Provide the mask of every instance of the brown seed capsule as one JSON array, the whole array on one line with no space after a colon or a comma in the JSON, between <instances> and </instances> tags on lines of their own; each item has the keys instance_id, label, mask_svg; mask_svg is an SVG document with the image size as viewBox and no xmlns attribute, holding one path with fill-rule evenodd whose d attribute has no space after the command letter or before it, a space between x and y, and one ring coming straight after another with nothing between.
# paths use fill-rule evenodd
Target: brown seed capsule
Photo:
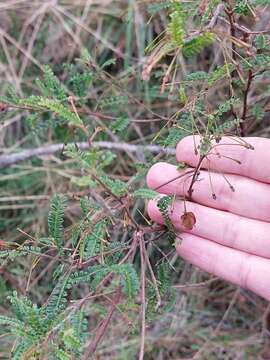
<instances>
[{"instance_id":1,"label":"brown seed capsule","mask_svg":"<svg viewBox=\"0 0 270 360\"><path fill-rule=\"evenodd\" d=\"M185 212L181 217L182 223L185 228L189 230L192 230L196 222L196 218L194 214L195 213L189 212Z\"/></svg>"},{"instance_id":2,"label":"brown seed capsule","mask_svg":"<svg viewBox=\"0 0 270 360\"><path fill-rule=\"evenodd\" d=\"M2 103L0 101L0 112L3 112L7 110L9 106L8 104Z\"/></svg>"}]
</instances>

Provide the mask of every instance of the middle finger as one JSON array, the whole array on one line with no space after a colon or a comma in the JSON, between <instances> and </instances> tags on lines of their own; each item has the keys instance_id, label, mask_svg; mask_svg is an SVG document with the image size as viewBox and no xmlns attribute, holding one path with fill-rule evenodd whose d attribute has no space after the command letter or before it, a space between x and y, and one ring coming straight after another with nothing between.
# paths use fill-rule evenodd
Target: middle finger
<instances>
[{"instance_id":1,"label":"middle finger","mask_svg":"<svg viewBox=\"0 0 270 360\"><path fill-rule=\"evenodd\" d=\"M214 208L227 211L246 217L266 221L270 221L270 186L255 180L237 175L230 174L226 174L226 180L220 173L211 172L209 177L209 171L200 171L199 179L194 184L192 198L195 202ZM151 189L155 189L159 192L165 194L186 195L191 181L190 175L179 178L183 172L179 171L176 166L166 163L157 163L148 171L147 180L148 185ZM234 191L232 191L227 181L233 186ZM212 193L215 192L216 199L213 198Z\"/></svg>"},{"instance_id":2,"label":"middle finger","mask_svg":"<svg viewBox=\"0 0 270 360\"><path fill-rule=\"evenodd\" d=\"M231 213L218 210L197 204L188 202L184 205L184 202L178 200L173 203L169 212L171 220L175 227L176 231L184 231L213 241L219 244L259 256L270 258L270 223L246 218ZM151 200L148 205L148 212L150 217L155 221L159 223L163 223L163 219L155 200ZM189 230L183 226L181 216L184 214L185 208L187 212L192 212L196 218L196 222L192 229Z\"/></svg>"}]
</instances>

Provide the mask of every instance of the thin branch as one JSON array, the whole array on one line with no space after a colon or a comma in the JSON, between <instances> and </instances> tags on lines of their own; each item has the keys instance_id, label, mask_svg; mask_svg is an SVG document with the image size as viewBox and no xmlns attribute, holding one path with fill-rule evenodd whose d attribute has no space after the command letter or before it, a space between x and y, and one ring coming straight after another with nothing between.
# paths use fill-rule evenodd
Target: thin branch
<instances>
[{"instance_id":1,"label":"thin branch","mask_svg":"<svg viewBox=\"0 0 270 360\"><path fill-rule=\"evenodd\" d=\"M146 256L145 251L144 238L141 232L138 232L138 233L140 248L141 271L141 336L140 345L139 360L144 360L145 339L146 321L145 323L146 313L146 295L145 290L146 284L145 273L146 267L145 258Z\"/></svg>"},{"instance_id":2,"label":"thin branch","mask_svg":"<svg viewBox=\"0 0 270 360\"><path fill-rule=\"evenodd\" d=\"M197 175L198 175L203 161L206 157L206 155L201 155L197 165L196 167L193 175L191 181L189 188L187 192L188 196L188 200L192 200L192 195L194 183L195 183L197 179Z\"/></svg>"},{"instance_id":3,"label":"thin branch","mask_svg":"<svg viewBox=\"0 0 270 360\"><path fill-rule=\"evenodd\" d=\"M121 292L120 287L117 291L115 296L113 300L106 318L103 320L100 326L97 330L96 332L96 336L93 342L91 342L86 350L82 359L86 360L90 359L92 354L94 354L96 350L98 345L102 339L111 320L114 312L121 298Z\"/></svg>"},{"instance_id":4,"label":"thin branch","mask_svg":"<svg viewBox=\"0 0 270 360\"><path fill-rule=\"evenodd\" d=\"M138 152L149 151L153 153L162 153L171 155L175 155L175 150L171 148L164 148L160 146L156 145L148 145L144 146L125 143L118 143L103 141L94 142L90 145L88 142L84 142L76 143L76 146L81 150L87 150L91 147L122 151L134 153ZM0 168L8 167L19 162L21 162L37 156L50 155L57 152L62 151L71 143L66 145L62 143L59 144L49 145L36 148L22 150L17 153L13 153L6 155L0 155Z\"/></svg>"},{"instance_id":5,"label":"thin branch","mask_svg":"<svg viewBox=\"0 0 270 360\"><path fill-rule=\"evenodd\" d=\"M246 130L246 128L245 123L247 114L248 106L248 96L251 84L253 78L253 74L251 68L248 72L248 77L247 84L246 88L244 92L243 110L242 117L242 122L240 122L241 136L245 136Z\"/></svg>"},{"instance_id":6,"label":"thin branch","mask_svg":"<svg viewBox=\"0 0 270 360\"><path fill-rule=\"evenodd\" d=\"M223 4L219 4L216 9L210 22L206 28L208 29L212 29L216 24L217 20L218 19L220 14L224 11L225 7L225 5Z\"/></svg>"}]
</instances>

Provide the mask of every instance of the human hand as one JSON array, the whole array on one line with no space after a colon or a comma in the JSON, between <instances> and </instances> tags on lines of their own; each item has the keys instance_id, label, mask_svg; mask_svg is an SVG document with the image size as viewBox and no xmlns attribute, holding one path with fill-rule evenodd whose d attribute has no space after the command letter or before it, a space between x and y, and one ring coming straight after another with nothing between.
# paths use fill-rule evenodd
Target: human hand
<instances>
[{"instance_id":1,"label":"human hand","mask_svg":"<svg viewBox=\"0 0 270 360\"><path fill-rule=\"evenodd\" d=\"M176 245L177 254L205 271L213 274L242 287L249 289L270 301L270 139L250 137L243 140L252 145L254 150L247 149L231 138L223 137L217 148L218 152L222 157L217 156L214 151L203 161L202 166L198 180L194 184L192 196L192 201L186 201L186 210L195 214L196 224L190 231L182 225L181 217L184 212L184 201L176 199L172 206L171 213L171 220L175 227L180 232L181 244ZM176 166L166 163L156 163L149 171L147 177L148 186L153 189L157 189L162 194L186 195L192 178L182 177L170 182L168 182L187 170L178 170ZM189 136L180 141L176 150L176 157L179 162L184 162L190 166L196 167L200 156L195 154L193 137ZM164 222L157 206L157 201L151 200L148 205L149 216L157 223ZM200 140L200 136L195 136L195 142L197 146ZM226 179L233 185L233 192ZM216 195L216 200L212 195L212 189ZM212 188L210 187L210 179L211 177ZM241 163L231 159L238 159ZM210 178L207 170L210 169Z\"/></svg>"}]
</instances>

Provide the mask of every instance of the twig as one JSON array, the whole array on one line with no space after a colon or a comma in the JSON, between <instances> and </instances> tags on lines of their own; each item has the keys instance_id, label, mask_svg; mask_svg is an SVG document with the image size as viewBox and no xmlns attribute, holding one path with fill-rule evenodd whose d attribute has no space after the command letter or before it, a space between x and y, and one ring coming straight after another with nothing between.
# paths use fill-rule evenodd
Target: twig
<instances>
[{"instance_id":1,"label":"twig","mask_svg":"<svg viewBox=\"0 0 270 360\"><path fill-rule=\"evenodd\" d=\"M248 96L251 84L253 78L253 74L251 69L249 69L248 74L248 79L246 88L244 92L243 108L242 117L242 122L240 122L241 136L245 136L246 129L245 122L247 114L248 106L247 99L248 101Z\"/></svg>"},{"instance_id":2,"label":"twig","mask_svg":"<svg viewBox=\"0 0 270 360\"><path fill-rule=\"evenodd\" d=\"M8 167L12 165L29 159L36 156L50 155L59 151L64 151L65 147L72 144L65 144L62 143L58 144L43 146L38 148L26 149L21 151L17 153L12 153L8 155L0 155L0 168ZM91 147L122 151L127 152L132 152L134 153L144 151L149 151L153 153L163 153L171 155L175 155L175 150L171 148L164 148L160 146L156 145L148 145L144 146L125 143L118 143L104 141L92 142ZM80 142L75 145L81 150L89 150L90 146L88 142Z\"/></svg>"},{"instance_id":3,"label":"twig","mask_svg":"<svg viewBox=\"0 0 270 360\"><path fill-rule=\"evenodd\" d=\"M235 22L234 25L234 27L246 34L252 35L261 34L266 34L270 33L270 29L254 31L251 31L251 30L247 28L242 25L240 25ZM219 16L218 16L218 19L228 24L230 23L223 17Z\"/></svg>"},{"instance_id":4,"label":"twig","mask_svg":"<svg viewBox=\"0 0 270 360\"><path fill-rule=\"evenodd\" d=\"M158 282L156 278L153 270L152 267L150 260L146 252L145 244L143 241L143 244L147 266L149 270L153 284L156 295L157 301L155 308L156 311L160 308L161 304L161 296L158 287Z\"/></svg>"},{"instance_id":5,"label":"twig","mask_svg":"<svg viewBox=\"0 0 270 360\"><path fill-rule=\"evenodd\" d=\"M201 356L207 348L211 343L215 337L216 337L225 321L228 317L229 314L231 310L235 304L238 297L240 293L240 288L237 288L234 293L228 307L227 308L220 321L216 327L211 335L202 346L195 354L192 358L192 360L196 360L201 358Z\"/></svg>"},{"instance_id":6,"label":"twig","mask_svg":"<svg viewBox=\"0 0 270 360\"><path fill-rule=\"evenodd\" d=\"M141 232L138 232L139 241L140 247L141 270L141 336L140 345L139 360L143 360L144 356L145 340L145 331L146 325L145 321L146 313L146 299L145 288L146 284L145 275L145 251L144 240L143 236Z\"/></svg>"},{"instance_id":7,"label":"twig","mask_svg":"<svg viewBox=\"0 0 270 360\"><path fill-rule=\"evenodd\" d=\"M198 175L203 161L206 157L206 155L201 155L198 163L196 167L193 175L192 178L189 188L187 192L188 196L188 200L192 200L192 195L194 183L195 183L197 179L197 175Z\"/></svg>"},{"instance_id":8,"label":"twig","mask_svg":"<svg viewBox=\"0 0 270 360\"><path fill-rule=\"evenodd\" d=\"M220 279L218 277L214 277L214 278L207 280L203 282L197 283L190 283L178 285L174 285L173 288L178 289L184 289L182 290L189 288L193 288L204 287Z\"/></svg>"},{"instance_id":9,"label":"twig","mask_svg":"<svg viewBox=\"0 0 270 360\"><path fill-rule=\"evenodd\" d=\"M97 347L101 340L110 322L114 312L121 298L121 292L120 287L117 291L115 296L110 307L107 317L103 320L99 328L97 329L96 336L93 342L90 343L82 358L82 360L88 360L90 359L92 354L94 354L97 348Z\"/></svg>"},{"instance_id":10,"label":"twig","mask_svg":"<svg viewBox=\"0 0 270 360\"><path fill-rule=\"evenodd\" d=\"M224 11L225 7L225 5L223 4L219 4L216 9L211 20L207 26L206 28L208 29L212 29L216 24L217 20L218 19L220 14Z\"/></svg>"}]
</instances>

